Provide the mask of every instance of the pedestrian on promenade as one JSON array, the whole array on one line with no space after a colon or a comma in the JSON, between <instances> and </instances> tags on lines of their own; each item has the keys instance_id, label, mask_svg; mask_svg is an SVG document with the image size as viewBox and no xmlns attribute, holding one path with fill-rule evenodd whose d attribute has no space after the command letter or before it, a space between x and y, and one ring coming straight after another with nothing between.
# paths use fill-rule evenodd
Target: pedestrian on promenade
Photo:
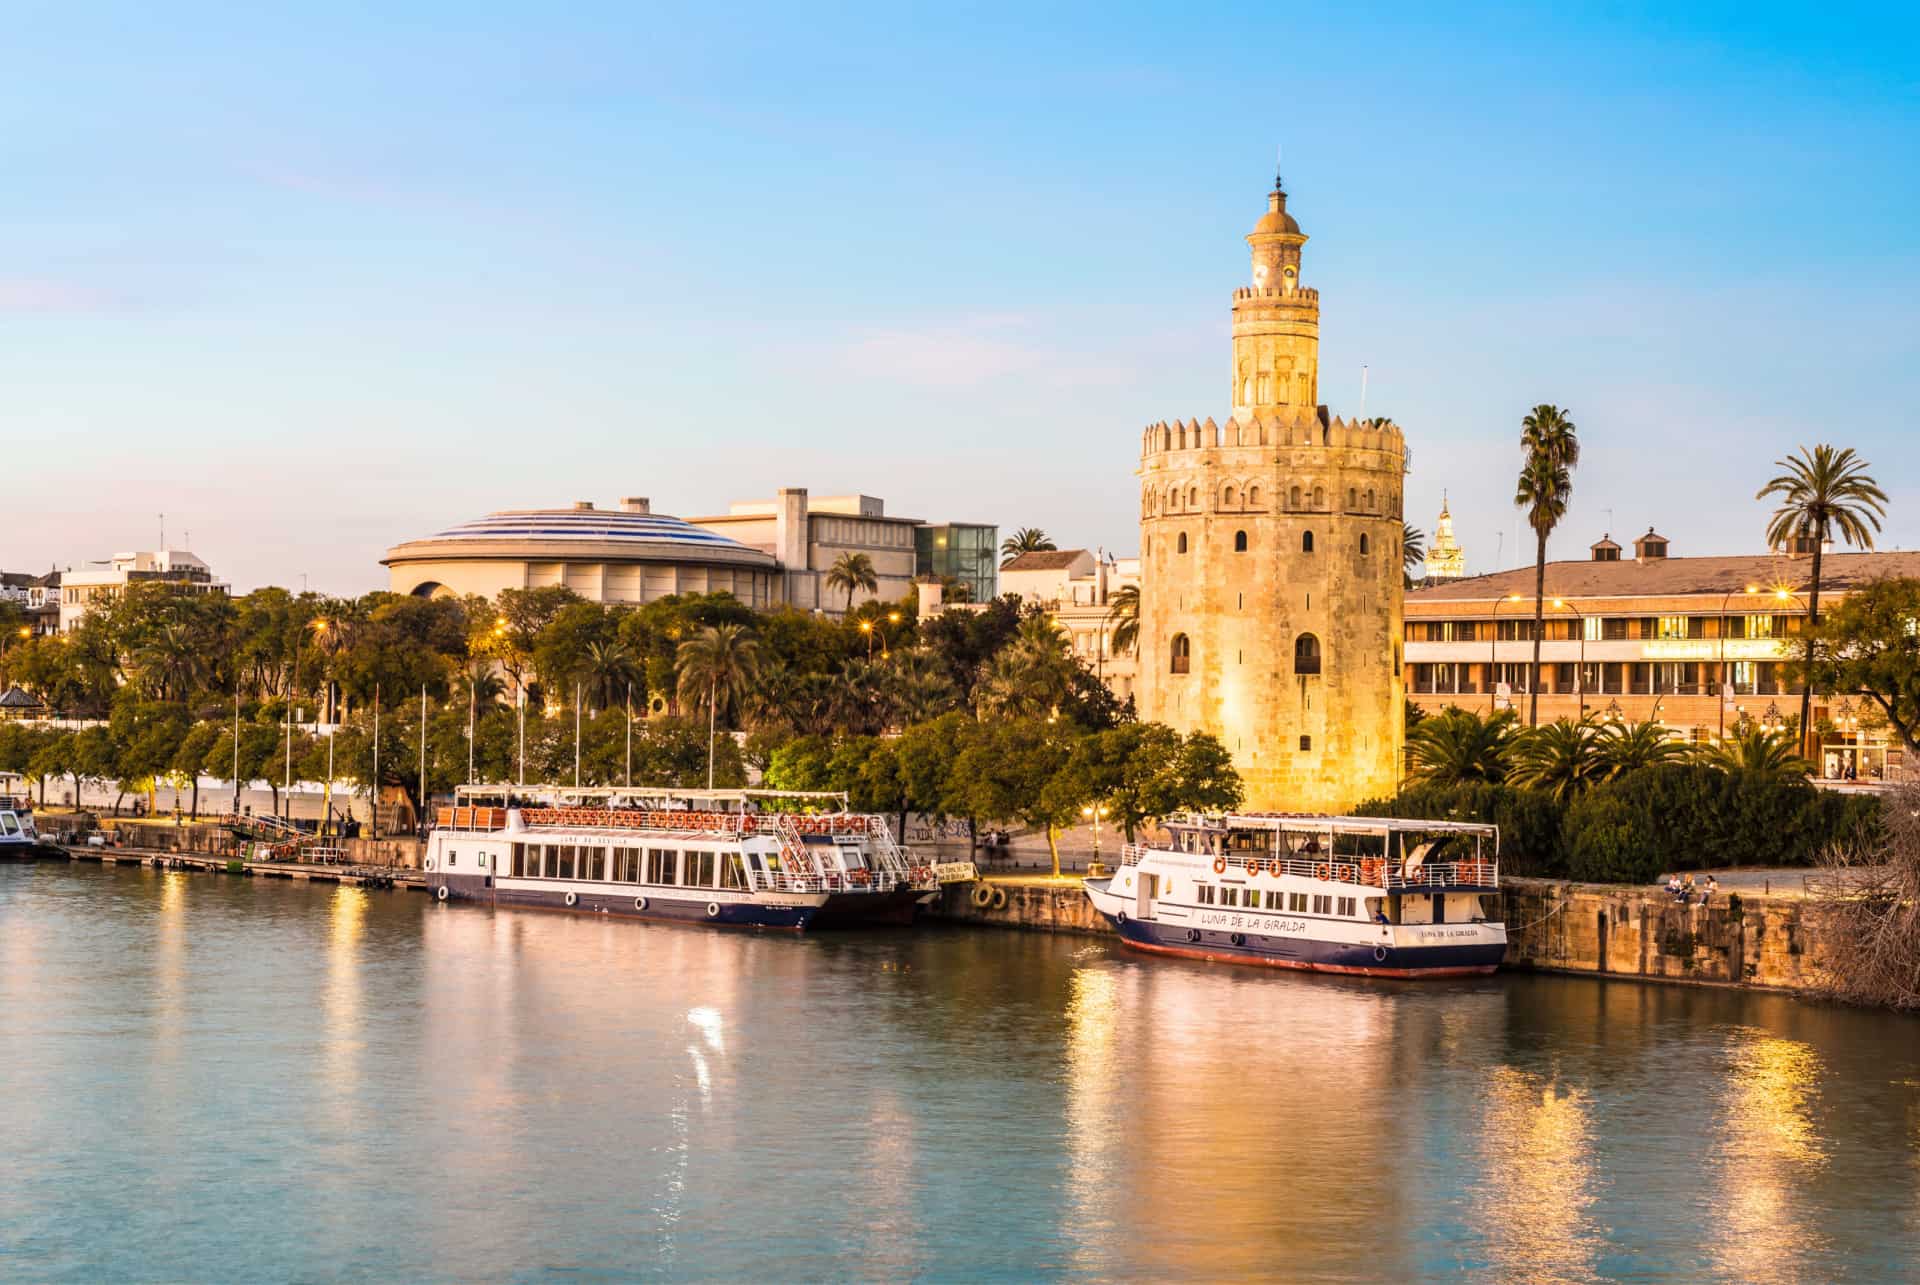
<instances>
[{"instance_id":1,"label":"pedestrian on promenade","mask_svg":"<svg viewBox=\"0 0 1920 1285\"><path fill-rule=\"evenodd\" d=\"M1709 905L1712 895L1718 891L1717 879L1710 873L1706 878L1701 894L1701 903L1702 907Z\"/></svg>"},{"instance_id":2,"label":"pedestrian on promenade","mask_svg":"<svg viewBox=\"0 0 1920 1285\"><path fill-rule=\"evenodd\" d=\"M1683 906L1692 904L1696 886L1694 875L1690 871L1685 877L1681 887L1680 896L1680 901Z\"/></svg>"},{"instance_id":3,"label":"pedestrian on promenade","mask_svg":"<svg viewBox=\"0 0 1920 1285\"><path fill-rule=\"evenodd\" d=\"M1671 897L1677 899L1681 896L1682 887L1679 874L1675 872L1670 875L1665 889Z\"/></svg>"}]
</instances>

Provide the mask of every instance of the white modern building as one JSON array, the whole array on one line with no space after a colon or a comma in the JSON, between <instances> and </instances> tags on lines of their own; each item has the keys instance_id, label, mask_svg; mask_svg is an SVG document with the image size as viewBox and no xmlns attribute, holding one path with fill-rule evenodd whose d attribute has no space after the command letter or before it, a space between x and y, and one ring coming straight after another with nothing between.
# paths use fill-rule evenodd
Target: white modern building
<instances>
[{"instance_id":1,"label":"white modern building","mask_svg":"<svg viewBox=\"0 0 1920 1285\"><path fill-rule=\"evenodd\" d=\"M59 582L59 629L64 632L72 630L95 604L123 595L130 584L165 584L181 592L225 595L229 590L228 583L215 580L207 563L189 551L174 549L119 553L86 569L64 571Z\"/></svg>"},{"instance_id":2,"label":"white modern building","mask_svg":"<svg viewBox=\"0 0 1920 1285\"><path fill-rule=\"evenodd\" d=\"M1139 558L1118 559L1101 551L1072 549L1030 552L1016 556L1001 566L998 579L1002 593L1019 596L1023 604L1045 610L1069 637L1075 654L1097 673L1122 701L1132 696L1138 661L1133 647L1117 652L1111 641L1119 622L1114 616L1115 598L1127 587L1138 588L1141 579Z\"/></svg>"}]
</instances>

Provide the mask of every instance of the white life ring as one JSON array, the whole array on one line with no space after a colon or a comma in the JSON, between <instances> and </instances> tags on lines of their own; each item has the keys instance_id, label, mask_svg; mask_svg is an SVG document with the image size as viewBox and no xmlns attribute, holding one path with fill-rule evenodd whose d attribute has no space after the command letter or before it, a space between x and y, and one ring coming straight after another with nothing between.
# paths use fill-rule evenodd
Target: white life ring
<instances>
[{"instance_id":1,"label":"white life ring","mask_svg":"<svg viewBox=\"0 0 1920 1285\"><path fill-rule=\"evenodd\" d=\"M718 903L712 902L708 902L706 908L706 912L709 918L717 918L720 913L720 907Z\"/></svg>"},{"instance_id":2,"label":"white life ring","mask_svg":"<svg viewBox=\"0 0 1920 1285\"><path fill-rule=\"evenodd\" d=\"M645 911L648 907L648 902L646 897L642 896L634 898L634 906L637 911Z\"/></svg>"},{"instance_id":3,"label":"white life ring","mask_svg":"<svg viewBox=\"0 0 1920 1285\"><path fill-rule=\"evenodd\" d=\"M565 905L571 908L577 904L577 894L572 891L568 891L564 897L564 901Z\"/></svg>"},{"instance_id":4,"label":"white life ring","mask_svg":"<svg viewBox=\"0 0 1920 1285\"><path fill-rule=\"evenodd\" d=\"M449 896L449 890L447 886L443 884L436 889L435 895L438 900L443 901L447 900Z\"/></svg>"},{"instance_id":5,"label":"white life ring","mask_svg":"<svg viewBox=\"0 0 1920 1285\"><path fill-rule=\"evenodd\" d=\"M428 856L425 860L424 865L427 870L433 870L435 867L435 863L434 858Z\"/></svg>"}]
</instances>

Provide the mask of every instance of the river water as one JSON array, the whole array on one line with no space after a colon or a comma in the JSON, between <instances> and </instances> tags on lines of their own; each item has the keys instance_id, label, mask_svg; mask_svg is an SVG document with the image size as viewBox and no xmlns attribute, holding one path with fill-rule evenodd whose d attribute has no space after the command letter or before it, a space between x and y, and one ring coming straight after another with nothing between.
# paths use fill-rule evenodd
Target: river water
<instances>
[{"instance_id":1,"label":"river water","mask_svg":"<svg viewBox=\"0 0 1920 1285\"><path fill-rule=\"evenodd\" d=\"M63 1281L806 1279L1425 1279L1892 1280L1920 1270L1920 1022L1763 996L1521 975L1423 985L1295 976L1125 956L1106 941L952 929L787 939L435 904L410 893L54 863L0 868L0 1278Z\"/></svg>"}]
</instances>

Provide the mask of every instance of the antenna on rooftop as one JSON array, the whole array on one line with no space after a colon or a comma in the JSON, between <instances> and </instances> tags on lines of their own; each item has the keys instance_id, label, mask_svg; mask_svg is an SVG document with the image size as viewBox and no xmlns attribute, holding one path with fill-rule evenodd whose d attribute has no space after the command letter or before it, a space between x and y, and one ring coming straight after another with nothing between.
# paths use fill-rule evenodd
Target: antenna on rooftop
<instances>
[{"instance_id":1,"label":"antenna on rooftop","mask_svg":"<svg viewBox=\"0 0 1920 1285\"><path fill-rule=\"evenodd\" d=\"M165 524L165 516L163 512L158 515L159 522L160 538L159 549L164 551L166 547Z\"/></svg>"}]
</instances>

